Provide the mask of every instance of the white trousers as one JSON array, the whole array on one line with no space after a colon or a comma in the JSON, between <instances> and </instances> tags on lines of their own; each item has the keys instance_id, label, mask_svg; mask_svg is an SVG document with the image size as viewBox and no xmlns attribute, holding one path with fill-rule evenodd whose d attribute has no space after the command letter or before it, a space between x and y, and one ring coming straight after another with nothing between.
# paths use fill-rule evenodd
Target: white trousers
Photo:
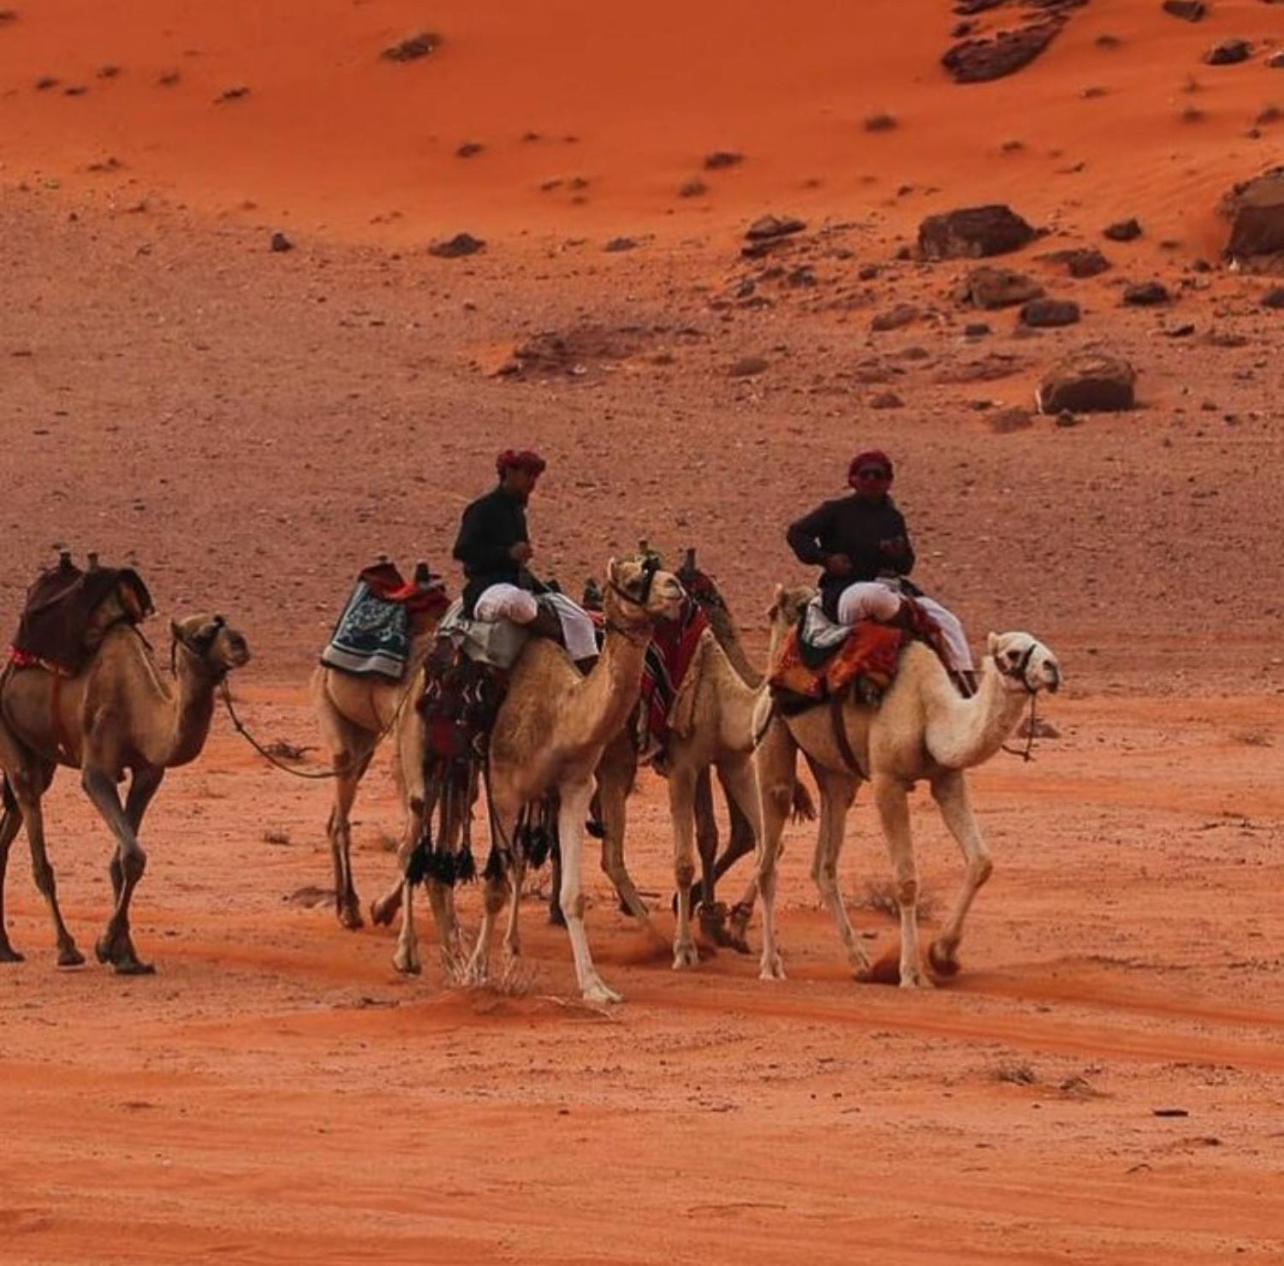
<instances>
[{"instance_id":1,"label":"white trousers","mask_svg":"<svg viewBox=\"0 0 1284 1266\"><path fill-rule=\"evenodd\" d=\"M902 597L894 588L879 581L854 583L845 588L839 598L837 613L839 623L851 625L862 619L871 619L885 622L894 618L900 609ZM959 671L972 671L975 665L962 624L955 615L935 600L925 596L919 596L915 600L939 626L952 667Z\"/></svg>"},{"instance_id":2,"label":"white trousers","mask_svg":"<svg viewBox=\"0 0 1284 1266\"><path fill-rule=\"evenodd\" d=\"M477 619L491 621L505 618L519 625L527 625L536 618L538 607L535 595L507 582L488 586L475 601L474 614ZM598 650L593 622L581 608L563 594L551 593L543 595L544 600L552 604L559 618L567 651L573 660L577 661L597 655Z\"/></svg>"}]
</instances>

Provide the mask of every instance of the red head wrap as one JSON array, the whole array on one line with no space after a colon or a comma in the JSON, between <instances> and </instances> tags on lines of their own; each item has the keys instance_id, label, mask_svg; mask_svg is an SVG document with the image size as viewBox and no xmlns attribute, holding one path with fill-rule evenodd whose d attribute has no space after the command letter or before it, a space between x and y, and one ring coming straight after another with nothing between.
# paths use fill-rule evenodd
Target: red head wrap
<instances>
[{"instance_id":1,"label":"red head wrap","mask_svg":"<svg viewBox=\"0 0 1284 1266\"><path fill-rule=\"evenodd\" d=\"M533 450L515 450L509 449L502 452L496 457L496 468L501 478L507 469L513 468L528 471L536 475L542 474L546 467L545 461Z\"/></svg>"},{"instance_id":2,"label":"red head wrap","mask_svg":"<svg viewBox=\"0 0 1284 1266\"><path fill-rule=\"evenodd\" d=\"M880 450L867 450L856 455L850 463L848 473L848 484L854 487L858 486L857 472L861 469L869 466L880 465L885 468L889 482L893 476L893 465L886 453Z\"/></svg>"}]
</instances>

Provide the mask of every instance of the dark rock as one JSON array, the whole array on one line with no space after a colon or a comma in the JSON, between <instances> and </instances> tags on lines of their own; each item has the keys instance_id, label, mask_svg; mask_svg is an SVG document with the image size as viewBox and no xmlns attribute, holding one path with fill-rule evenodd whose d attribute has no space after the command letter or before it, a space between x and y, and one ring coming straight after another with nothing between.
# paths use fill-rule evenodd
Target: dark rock
<instances>
[{"instance_id":1,"label":"dark rock","mask_svg":"<svg viewBox=\"0 0 1284 1266\"><path fill-rule=\"evenodd\" d=\"M912 304L902 303L889 310L876 315L871 322L871 330L878 332L885 332L901 328L911 323L919 317L919 309Z\"/></svg>"},{"instance_id":2,"label":"dark rock","mask_svg":"<svg viewBox=\"0 0 1284 1266\"><path fill-rule=\"evenodd\" d=\"M919 250L924 257L930 259L985 257L1010 252L1021 248L1034 238L1035 230L1020 216L1004 204L990 204L976 207L964 208L929 217L920 224L918 235Z\"/></svg>"},{"instance_id":3,"label":"dark rock","mask_svg":"<svg viewBox=\"0 0 1284 1266\"><path fill-rule=\"evenodd\" d=\"M731 151L713 151L704 158L704 168L709 171L722 170L740 164L744 158L743 154Z\"/></svg>"},{"instance_id":4,"label":"dark rock","mask_svg":"<svg viewBox=\"0 0 1284 1266\"><path fill-rule=\"evenodd\" d=\"M1111 267L1109 260L1097 250L1089 248L1078 248L1053 252L1040 257L1050 262L1064 265L1071 277L1083 279L1098 275Z\"/></svg>"},{"instance_id":5,"label":"dark rock","mask_svg":"<svg viewBox=\"0 0 1284 1266\"><path fill-rule=\"evenodd\" d=\"M1058 363L1043 377L1036 394L1036 401L1040 412L1051 415L1067 410L1074 412L1105 412L1129 410L1135 406L1135 371L1125 359L1090 349L1082 349Z\"/></svg>"},{"instance_id":6,"label":"dark rock","mask_svg":"<svg viewBox=\"0 0 1284 1266\"><path fill-rule=\"evenodd\" d=\"M1268 57L1264 63L1266 67L1276 69L1284 69L1284 49Z\"/></svg>"},{"instance_id":7,"label":"dark rock","mask_svg":"<svg viewBox=\"0 0 1284 1266\"><path fill-rule=\"evenodd\" d=\"M1164 12L1176 17L1193 22L1203 19L1207 13L1207 5L1201 0L1163 0L1162 8Z\"/></svg>"},{"instance_id":8,"label":"dark rock","mask_svg":"<svg viewBox=\"0 0 1284 1266\"><path fill-rule=\"evenodd\" d=\"M635 249L639 245L635 239L625 236L618 236L607 241L603 247L604 252L611 253L619 253Z\"/></svg>"},{"instance_id":9,"label":"dark rock","mask_svg":"<svg viewBox=\"0 0 1284 1266\"><path fill-rule=\"evenodd\" d=\"M481 142L470 141L462 144L456 149L455 153L456 157L467 159L481 154L484 150L484 146Z\"/></svg>"},{"instance_id":10,"label":"dark rock","mask_svg":"<svg viewBox=\"0 0 1284 1266\"><path fill-rule=\"evenodd\" d=\"M999 410L991 414L987 420L990 429L999 434L1006 434L1029 428L1033 425L1034 421L1033 415L1027 410L1021 408L1014 407Z\"/></svg>"},{"instance_id":11,"label":"dark rock","mask_svg":"<svg viewBox=\"0 0 1284 1266\"><path fill-rule=\"evenodd\" d=\"M1183 338L1188 337L1194 334L1196 330L1196 326L1192 323L1185 323L1164 330L1166 337L1175 338Z\"/></svg>"},{"instance_id":12,"label":"dark rock","mask_svg":"<svg viewBox=\"0 0 1284 1266\"><path fill-rule=\"evenodd\" d=\"M969 271L957 291L958 299L985 310L993 310L1022 303L1041 297L1045 291L1039 284L1023 274L1011 270L986 266L980 266Z\"/></svg>"},{"instance_id":13,"label":"dark rock","mask_svg":"<svg viewBox=\"0 0 1284 1266\"><path fill-rule=\"evenodd\" d=\"M1141 236L1142 230L1140 223L1134 218L1130 218L1110 224L1103 230L1103 234L1107 239L1119 242L1130 242Z\"/></svg>"},{"instance_id":14,"label":"dark rock","mask_svg":"<svg viewBox=\"0 0 1284 1266\"><path fill-rule=\"evenodd\" d=\"M870 407L880 410L904 408L904 402L895 392L885 391L874 396L870 402Z\"/></svg>"},{"instance_id":15,"label":"dark rock","mask_svg":"<svg viewBox=\"0 0 1284 1266\"><path fill-rule=\"evenodd\" d=\"M864 281L870 281L875 279L879 276L881 271L878 265L872 264L866 264L859 269L857 275L859 280Z\"/></svg>"},{"instance_id":16,"label":"dark rock","mask_svg":"<svg viewBox=\"0 0 1284 1266\"><path fill-rule=\"evenodd\" d=\"M1254 179L1235 186L1223 201L1221 210L1233 220L1226 254L1232 258L1245 258L1284 252L1284 168L1275 168Z\"/></svg>"},{"instance_id":17,"label":"dark rock","mask_svg":"<svg viewBox=\"0 0 1284 1266\"><path fill-rule=\"evenodd\" d=\"M282 231L276 231L271 235L270 242L270 251L280 253L287 252L294 249L294 244Z\"/></svg>"},{"instance_id":18,"label":"dark rock","mask_svg":"<svg viewBox=\"0 0 1284 1266\"><path fill-rule=\"evenodd\" d=\"M774 215L766 215L754 221L745 233L747 240L758 242L781 238L803 231L806 227L805 222L794 217L778 217Z\"/></svg>"},{"instance_id":19,"label":"dark rock","mask_svg":"<svg viewBox=\"0 0 1284 1266\"><path fill-rule=\"evenodd\" d=\"M427 56L441 46L441 36L432 33L424 32L408 38L382 51L383 59L401 62L407 62Z\"/></svg>"},{"instance_id":20,"label":"dark rock","mask_svg":"<svg viewBox=\"0 0 1284 1266\"><path fill-rule=\"evenodd\" d=\"M1277 287L1267 292L1263 297L1261 302L1263 306L1269 309L1280 310L1284 310L1284 287Z\"/></svg>"},{"instance_id":21,"label":"dark rock","mask_svg":"<svg viewBox=\"0 0 1284 1266\"><path fill-rule=\"evenodd\" d=\"M1123 303L1130 306L1151 306L1168 303L1171 299L1171 295L1162 283L1153 280L1148 282L1129 285L1125 288L1123 295Z\"/></svg>"},{"instance_id":22,"label":"dark rock","mask_svg":"<svg viewBox=\"0 0 1284 1266\"><path fill-rule=\"evenodd\" d=\"M1038 298L1023 304L1020 313L1020 320L1023 325L1034 328L1046 328L1059 327L1077 323L1080 319L1079 305L1073 301L1050 298Z\"/></svg>"},{"instance_id":23,"label":"dark rock","mask_svg":"<svg viewBox=\"0 0 1284 1266\"><path fill-rule=\"evenodd\" d=\"M680 185L677 192L680 197L686 198L701 197L708 193L709 188L705 182L697 178L693 178Z\"/></svg>"},{"instance_id":24,"label":"dark rock","mask_svg":"<svg viewBox=\"0 0 1284 1266\"><path fill-rule=\"evenodd\" d=\"M762 373L769 367L766 359L760 356L748 356L735 361L729 368L728 373L732 378L754 376Z\"/></svg>"},{"instance_id":25,"label":"dark rock","mask_svg":"<svg viewBox=\"0 0 1284 1266\"><path fill-rule=\"evenodd\" d=\"M800 266L789 273L785 279L785 283L791 287L802 288L814 287L818 284L818 280L812 268L808 266Z\"/></svg>"},{"instance_id":26,"label":"dark rock","mask_svg":"<svg viewBox=\"0 0 1284 1266\"><path fill-rule=\"evenodd\" d=\"M967 323L964 328L964 335L970 338L976 338L983 337L991 333L991 327L987 324L983 322Z\"/></svg>"},{"instance_id":27,"label":"dark rock","mask_svg":"<svg viewBox=\"0 0 1284 1266\"><path fill-rule=\"evenodd\" d=\"M472 255L485 249L485 242L465 232L433 244L428 249L429 254L441 258L458 258Z\"/></svg>"},{"instance_id":28,"label":"dark rock","mask_svg":"<svg viewBox=\"0 0 1284 1266\"><path fill-rule=\"evenodd\" d=\"M1251 42L1237 37L1217 42L1202 58L1208 65L1228 65L1241 63L1249 59L1253 50Z\"/></svg>"},{"instance_id":29,"label":"dark rock","mask_svg":"<svg viewBox=\"0 0 1284 1266\"><path fill-rule=\"evenodd\" d=\"M942 65L957 83L974 83L991 81L1016 72L1038 57L1061 30L1062 23L1056 20L1030 24L1011 30L1001 31L989 38L968 38L954 45L942 56Z\"/></svg>"}]
</instances>

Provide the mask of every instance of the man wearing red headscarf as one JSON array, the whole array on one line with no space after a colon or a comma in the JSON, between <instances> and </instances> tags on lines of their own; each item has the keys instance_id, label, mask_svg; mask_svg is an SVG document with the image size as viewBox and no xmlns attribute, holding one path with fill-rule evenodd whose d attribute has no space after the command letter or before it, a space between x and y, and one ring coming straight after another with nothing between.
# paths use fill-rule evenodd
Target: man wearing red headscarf
<instances>
[{"instance_id":1,"label":"man wearing red headscarf","mask_svg":"<svg viewBox=\"0 0 1284 1266\"><path fill-rule=\"evenodd\" d=\"M571 658L583 666L597 655L594 628L586 613L563 595L552 593L532 575L527 565L533 553L526 522L526 505L547 463L532 450L505 450L496 457L497 487L466 506L452 556L463 564L466 582L463 593L465 615L484 620L506 618L520 625L534 626L533 631L555 636L559 630ZM546 598L544 607L535 599L538 593Z\"/></svg>"},{"instance_id":2,"label":"man wearing red headscarf","mask_svg":"<svg viewBox=\"0 0 1284 1266\"><path fill-rule=\"evenodd\" d=\"M975 687L974 663L961 622L949 610L917 589L907 578L914 567L915 557L904 518L888 493L895 473L890 457L879 449L859 453L850 464L847 478L853 494L826 502L788 528L787 541L800 561L824 567L819 583L823 610L831 620L850 625L861 619L894 620L900 611L903 593L909 593L938 624L963 691L970 694Z\"/></svg>"}]
</instances>

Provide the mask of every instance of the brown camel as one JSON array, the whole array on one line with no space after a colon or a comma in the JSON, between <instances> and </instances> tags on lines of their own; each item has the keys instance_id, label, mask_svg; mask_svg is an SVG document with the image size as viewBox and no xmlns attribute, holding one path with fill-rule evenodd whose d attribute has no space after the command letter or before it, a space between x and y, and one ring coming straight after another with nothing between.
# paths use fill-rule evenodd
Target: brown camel
<instances>
[{"instance_id":1,"label":"brown camel","mask_svg":"<svg viewBox=\"0 0 1284 1266\"><path fill-rule=\"evenodd\" d=\"M403 682L372 676L360 677L319 664L314 671L310 688L323 739L331 755L334 778L334 798L326 829L333 861L336 915L341 926L358 930L363 923L351 868L351 812L360 782L368 770L378 745L407 711L413 712L413 701L422 690L421 668L432 646L440 613L424 614L412 618L410 654Z\"/></svg>"},{"instance_id":2,"label":"brown camel","mask_svg":"<svg viewBox=\"0 0 1284 1266\"><path fill-rule=\"evenodd\" d=\"M216 688L231 669L244 665L251 658L245 639L219 616L190 618L171 624L173 678L159 670L148 644L132 623L112 623L121 613L109 600L96 615L104 631L94 657L79 675L62 679L40 667L10 668L0 679L0 764L6 779L5 810L0 822L0 961L19 961L3 925L3 883L9 848L21 825L26 824L36 885L48 903L56 931L59 966L77 966L85 961L63 920L57 901L55 875L47 857L41 800L59 765L80 769L83 788L118 842L109 867L116 905L96 946L97 959L123 974L149 973L153 967L139 960L129 931L130 900L147 862L138 838L144 814L168 769L189 763L201 753L209 732ZM130 785L123 807L116 787L129 770Z\"/></svg>"},{"instance_id":3,"label":"brown camel","mask_svg":"<svg viewBox=\"0 0 1284 1266\"><path fill-rule=\"evenodd\" d=\"M877 708L864 707L848 695L837 721L829 706L815 707L789 717L773 716L756 754L764 820L757 879L763 898L762 979L783 979L774 921L776 866L798 749L802 750L816 777L821 794L821 814L812 874L858 977L869 973L868 958L854 935L838 888L837 873L847 814L860 781L869 781L894 871L901 935L899 977L902 988L931 984L920 965L917 944L917 875L909 822L907 793L919 780L926 780L947 828L958 843L966 861L965 883L945 928L929 948L929 965L942 976L955 974L964 921L976 893L991 875L992 863L969 803L964 770L985 762L999 750L1033 696L1044 689L1055 693L1061 682L1060 666L1051 651L1026 632L990 633L979 689L972 698L961 698L940 660L926 645L914 641L904 650L896 677ZM814 590L777 588L772 612L771 659ZM769 704L760 704L756 733L766 722ZM842 724L848 751L842 749L836 724Z\"/></svg>"},{"instance_id":4,"label":"brown camel","mask_svg":"<svg viewBox=\"0 0 1284 1266\"><path fill-rule=\"evenodd\" d=\"M684 594L678 580L648 560L612 560L608 566L605 602L606 630L602 653L590 673L583 677L560 646L541 638L532 639L521 651L490 737L488 769L492 828L492 856L486 867L482 926L467 969L470 980L480 983L488 977L493 929L498 914L511 898L505 946L509 956L519 954L518 917L525 860L516 832L523 809L555 790L558 796L557 828L563 863L560 895L582 995L590 1001L618 1001L621 997L603 983L592 961L584 929L580 869L583 827L603 750L624 725L639 696L645 651L656 619L676 617ZM404 910L398 964L417 964L410 882L403 889Z\"/></svg>"}]
</instances>

